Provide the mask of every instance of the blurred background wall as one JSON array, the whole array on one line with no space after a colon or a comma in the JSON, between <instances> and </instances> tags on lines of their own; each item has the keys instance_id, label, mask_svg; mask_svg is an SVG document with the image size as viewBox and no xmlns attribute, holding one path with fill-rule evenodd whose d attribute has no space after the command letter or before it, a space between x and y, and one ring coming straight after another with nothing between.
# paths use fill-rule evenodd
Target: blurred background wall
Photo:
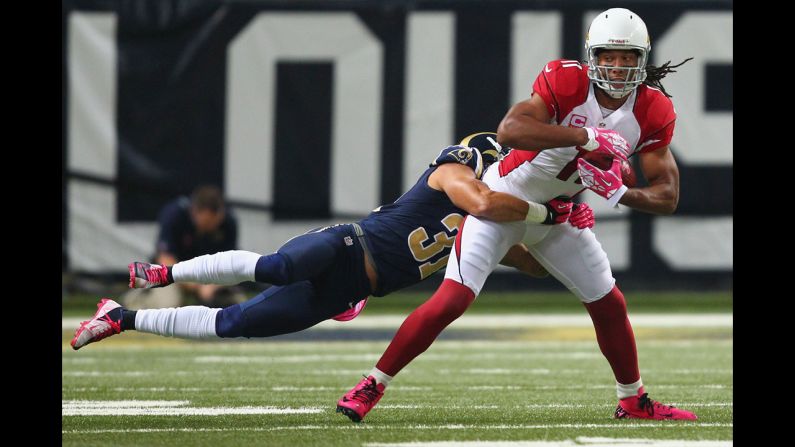
<instances>
[{"instance_id":1,"label":"blurred background wall","mask_svg":"<svg viewBox=\"0 0 795 447\"><path fill-rule=\"evenodd\" d=\"M494 130L511 105L530 96L532 83L546 62L560 58L584 60L584 34L595 13L611 7L627 7L642 16L651 33L651 64L677 63L691 56L695 58L662 80L679 114L672 146L681 173L680 207L673 216L658 217L626 209L608 209L599 197L582 195L598 214L594 230L610 257L616 278L627 288L682 289L731 289L733 261L733 17L731 1L295 1L242 0L100 1L63 1L63 273L70 275L122 277L129 261L148 259L154 252L157 212L166 202L204 183L221 186L240 222L240 248L263 253L272 252L290 237L318 226L355 220L379 205L393 201L410 186L439 151L469 133ZM489 282L493 288L525 287L529 283L512 281L513 274L501 269ZM564 289L555 279L533 281L534 287Z\"/></svg>"}]
</instances>

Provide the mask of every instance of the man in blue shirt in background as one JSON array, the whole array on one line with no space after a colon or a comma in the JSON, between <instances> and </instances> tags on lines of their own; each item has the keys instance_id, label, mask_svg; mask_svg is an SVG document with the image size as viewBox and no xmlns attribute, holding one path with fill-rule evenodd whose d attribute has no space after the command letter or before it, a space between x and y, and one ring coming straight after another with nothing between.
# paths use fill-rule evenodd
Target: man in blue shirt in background
<instances>
[{"instance_id":1,"label":"man in blue shirt in background","mask_svg":"<svg viewBox=\"0 0 795 447\"><path fill-rule=\"evenodd\" d=\"M182 196L166 204L159 214L159 232L153 261L158 264L171 266L180 261L194 258L198 256L237 249L238 220L227 208L221 192L217 187L208 185L196 188L190 197ZM232 289L212 284L182 283L178 287L170 288L150 289L129 293L124 299L126 308L150 308L177 307L198 300L198 304L210 307L224 307L235 303L234 297L237 293Z\"/></svg>"}]
</instances>

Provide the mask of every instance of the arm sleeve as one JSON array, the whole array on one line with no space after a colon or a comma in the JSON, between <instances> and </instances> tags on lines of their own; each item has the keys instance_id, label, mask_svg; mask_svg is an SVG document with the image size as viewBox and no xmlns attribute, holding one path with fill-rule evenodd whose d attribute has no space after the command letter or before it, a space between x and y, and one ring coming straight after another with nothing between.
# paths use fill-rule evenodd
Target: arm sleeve
<instances>
[{"instance_id":1,"label":"arm sleeve","mask_svg":"<svg viewBox=\"0 0 795 447\"><path fill-rule=\"evenodd\" d=\"M646 137L644 141L640 142L639 146L641 146L640 152L645 153L653 151L660 148L668 146L671 142L675 125L675 120L673 120L661 129L660 128L657 132Z\"/></svg>"},{"instance_id":2,"label":"arm sleeve","mask_svg":"<svg viewBox=\"0 0 795 447\"><path fill-rule=\"evenodd\" d=\"M556 112L557 110L556 105L557 103L549 81L545 75L543 69L537 77L533 85L533 94L538 94L543 100L546 105L549 116L556 118Z\"/></svg>"},{"instance_id":3,"label":"arm sleeve","mask_svg":"<svg viewBox=\"0 0 795 447\"><path fill-rule=\"evenodd\" d=\"M671 142L675 128L676 112L670 99L666 97L658 90L641 86L643 90L639 93L634 112L641 126L641 134L637 145L636 152L647 153L668 146Z\"/></svg>"},{"instance_id":4,"label":"arm sleeve","mask_svg":"<svg viewBox=\"0 0 795 447\"><path fill-rule=\"evenodd\" d=\"M537 77L533 85L533 94L539 95L546 105L548 114L556 123L560 123L574 108L587 100L590 82L587 76L587 67L575 61L557 60L546 64Z\"/></svg>"}]
</instances>

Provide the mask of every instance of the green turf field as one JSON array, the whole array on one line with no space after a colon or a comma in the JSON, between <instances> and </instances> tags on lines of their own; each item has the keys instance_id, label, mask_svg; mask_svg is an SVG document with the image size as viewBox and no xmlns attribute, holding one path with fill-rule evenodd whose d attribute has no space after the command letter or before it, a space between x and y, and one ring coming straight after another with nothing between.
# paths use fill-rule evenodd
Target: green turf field
<instances>
[{"instance_id":1,"label":"green turf field","mask_svg":"<svg viewBox=\"0 0 795 447\"><path fill-rule=\"evenodd\" d=\"M732 293L728 291L695 292L624 291L629 312L664 312L668 313L689 312L732 312ZM568 291L554 292L540 291L494 293L486 291L479 296L466 313L499 313L572 312L581 313L584 308L577 298ZM367 314L394 314L398 313L407 314L430 297L433 291L412 291L410 292L397 292L384 297L370 299L367 309ZM103 296L115 299L124 288L119 288L116 293L71 295L63 299L63 315L78 316L82 317L95 311L98 299ZM257 292L251 292L252 298Z\"/></svg>"},{"instance_id":2,"label":"green turf field","mask_svg":"<svg viewBox=\"0 0 795 447\"><path fill-rule=\"evenodd\" d=\"M611 419L616 400L612 374L595 341L592 327L567 327L449 331L397 376L379 404L360 425L334 412L336 400L375 364L397 326L383 328L382 332L348 331L350 340L321 341L317 339L203 342L168 339L147 334L125 333L74 352L68 345L72 330L63 330L62 445L99 446L115 445L214 446L281 445L354 446L370 444L446 441L562 441L589 444L600 438L644 439L721 440L731 443L733 428L732 327L636 327L642 376L651 397L697 412L698 422L619 421ZM731 313L731 300L716 298L701 311ZM359 319L367 318L369 307Z\"/></svg>"}]
</instances>

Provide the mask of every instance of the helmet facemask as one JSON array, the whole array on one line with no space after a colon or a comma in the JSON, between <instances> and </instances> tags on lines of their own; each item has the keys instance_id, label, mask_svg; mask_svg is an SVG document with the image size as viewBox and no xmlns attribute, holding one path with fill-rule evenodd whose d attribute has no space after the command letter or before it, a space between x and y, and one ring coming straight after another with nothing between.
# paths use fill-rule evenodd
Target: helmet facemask
<instances>
[{"instance_id":1,"label":"helmet facemask","mask_svg":"<svg viewBox=\"0 0 795 447\"><path fill-rule=\"evenodd\" d=\"M594 82L612 98L619 99L628 95L646 79L647 75L646 70L647 52L644 48L634 47L612 47L601 46L597 47L589 47L588 52L588 76L590 80ZM597 54L601 50L634 50L638 55L638 65L634 67L621 67L617 69L625 72L624 80L611 80L609 74L610 70L616 69L615 65L599 65L599 59Z\"/></svg>"}]
</instances>

